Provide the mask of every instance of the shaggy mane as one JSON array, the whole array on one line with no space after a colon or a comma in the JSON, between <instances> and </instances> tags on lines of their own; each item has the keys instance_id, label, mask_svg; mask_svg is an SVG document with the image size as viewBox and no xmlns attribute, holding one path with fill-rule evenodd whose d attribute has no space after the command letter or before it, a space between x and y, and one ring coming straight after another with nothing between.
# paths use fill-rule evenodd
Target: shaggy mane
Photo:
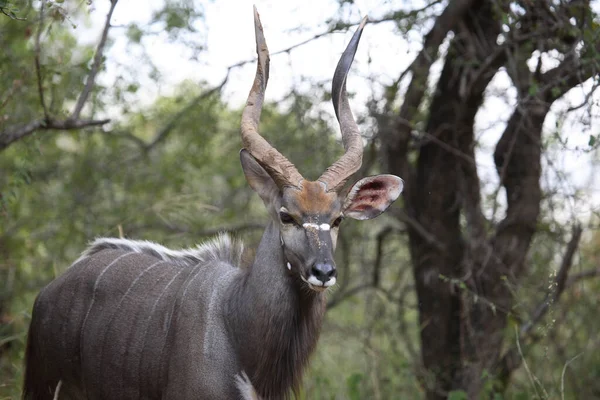
<instances>
[{"instance_id":1,"label":"shaggy mane","mask_svg":"<svg viewBox=\"0 0 600 400\"><path fill-rule=\"evenodd\" d=\"M192 266L200 263L214 261L221 261L236 266L240 265L244 246L241 241L232 239L228 234L223 233L210 240L193 248L177 250L172 250L154 242L142 240L133 240L117 238L99 238L94 240L74 264L101 251L110 249L115 250L122 250L146 254L171 263L182 266Z\"/></svg>"}]
</instances>

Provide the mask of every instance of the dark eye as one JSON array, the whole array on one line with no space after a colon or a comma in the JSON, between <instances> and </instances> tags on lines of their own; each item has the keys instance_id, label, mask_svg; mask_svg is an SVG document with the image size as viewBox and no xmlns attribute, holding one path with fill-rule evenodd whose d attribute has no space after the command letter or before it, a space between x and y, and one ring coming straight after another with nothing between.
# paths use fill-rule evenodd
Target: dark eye
<instances>
[{"instance_id":1,"label":"dark eye","mask_svg":"<svg viewBox=\"0 0 600 400\"><path fill-rule=\"evenodd\" d=\"M283 212L280 212L279 217L280 215L280 219L283 224L290 224L295 222L295 221L292 216L287 213Z\"/></svg>"},{"instance_id":2,"label":"dark eye","mask_svg":"<svg viewBox=\"0 0 600 400\"><path fill-rule=\"evenodd\" d=\"M343 219L343 217L341 216L339 217L333 222L332 227L336 228L337 227L340 225Z\"/></svg>"}]
</instances>

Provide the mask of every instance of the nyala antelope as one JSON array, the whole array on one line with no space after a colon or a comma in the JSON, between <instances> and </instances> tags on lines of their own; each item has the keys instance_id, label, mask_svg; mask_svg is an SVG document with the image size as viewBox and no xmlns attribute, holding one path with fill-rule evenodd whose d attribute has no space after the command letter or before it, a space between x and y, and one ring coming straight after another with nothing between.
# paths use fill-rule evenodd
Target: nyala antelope
<instances>
[{"instance_id":1,"label":"nyala antelope","mask_svg":"<svg viewBox=\"0 0 600 400\"><path fill-rule=\"evenodd\" d=\"M336 283L337 270L333 255L342 218L371 219L385 211L402 191L402 179L392 175L379 175L361 179L348 190L344 189L346 180L360 168L362 157L362 140L349 106L345 84L367 18L362 21L337 65L332 83L333 105L340 125L345 153L315 181L305 180L292 163L259 135L259 121L269 74L269 54L256 8L254 18L258 63L255 78L242 116L241 133L244 148L240 154L242 168L249 185L262 199L270 217L251 266L239 267L243 245L225 235L192 249L174 251L152 242L110 238L97 239L66 272L43 289L35 300L27 345L24 399L284 399L298 393L303 372L317 343L325 310L325 292Z\"/></svg>"}]
</instances>

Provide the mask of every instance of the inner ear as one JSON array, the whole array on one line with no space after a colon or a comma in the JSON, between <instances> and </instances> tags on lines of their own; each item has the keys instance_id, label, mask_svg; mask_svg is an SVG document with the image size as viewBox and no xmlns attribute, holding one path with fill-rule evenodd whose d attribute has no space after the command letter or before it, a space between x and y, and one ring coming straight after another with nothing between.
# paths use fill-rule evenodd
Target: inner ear
<instances>
[{"instance_id":1,"label":"inner ear","mask_svg":"<svg viewBox=\"0 0 600 400\"><path fill-rule=\"evenodd\" d=\"M393 175L376 175L378 176L367 177L360 180L351 188L346 197L343 208L344 215L358 220L365 220L375 218L386 210L398 197L402 191L403 187L403 182L401 178Z\"/></svg>"},{"instance_id":2,"label":"inner ear","mask_svg":"<svg viewBox=\"0 0 600 400\"><path fill-rule=\"evenodd\" d=\"M279 195L279 189L274 181L267 172L245 148L240 151L240 159L243 171L247 181L250 186L261 198L267 207L272 202L274 198Z\"/></svg>"}]
</instances>

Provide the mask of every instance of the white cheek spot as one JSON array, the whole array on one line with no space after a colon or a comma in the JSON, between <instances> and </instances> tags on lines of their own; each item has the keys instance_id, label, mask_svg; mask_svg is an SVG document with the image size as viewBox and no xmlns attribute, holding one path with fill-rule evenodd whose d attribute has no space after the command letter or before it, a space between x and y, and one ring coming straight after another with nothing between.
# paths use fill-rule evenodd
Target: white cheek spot
<instances>
[{"instance_id":1,"label":"white cheek spot","mask_svg":"<svg viewBox=\"0 0 600 400\"><path fill-rule=\"evenodd\" d=\"M287 263L287 266L288 270L291 270L291 265L288 261Z\"/></svg>"}]
</instances>

